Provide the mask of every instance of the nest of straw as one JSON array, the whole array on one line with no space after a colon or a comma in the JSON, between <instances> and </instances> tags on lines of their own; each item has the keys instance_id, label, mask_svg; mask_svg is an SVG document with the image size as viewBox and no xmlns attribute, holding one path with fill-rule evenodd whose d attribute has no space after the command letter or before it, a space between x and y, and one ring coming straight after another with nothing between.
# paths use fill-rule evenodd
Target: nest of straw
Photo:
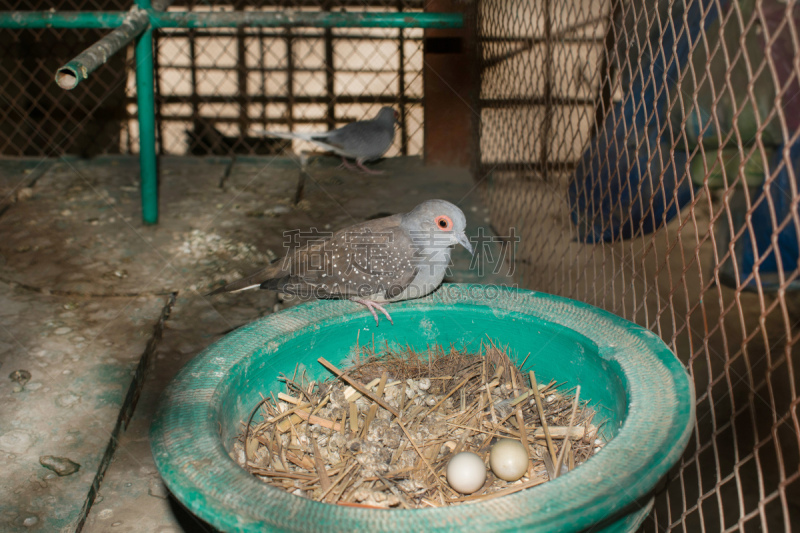
<instances>
[{"instance_id":1,"label":"nest of straw","mask_svg":"<svg viewBox=\"0 0 800 533\"><path fill-rule=\"evenodd\" d=\"M604 445L593 422L595 412L580 400L580 388L561 390L556 383L538 384L532 371L525 376L509 357L508 350L490 341L476 352L435 346L422 353L409 349L357 347L354 365L343 371L321 357L318 361L335 375L327 382L309 381L305 375L281 376L286 391L263 399L245 424L233 448L232 459L265 483L299 496L333 504L380 508L411 508L436 507L490 499L538 485L580 466ZM461 451L474 451L488 463L489 447L500 438L518 439L528 451L530 462L526 474L517 482L506 482L494 476L490 469L484 486L473 494L459 494L447 484L445 473L448 460Z\"/></svg>"}]
</instances>

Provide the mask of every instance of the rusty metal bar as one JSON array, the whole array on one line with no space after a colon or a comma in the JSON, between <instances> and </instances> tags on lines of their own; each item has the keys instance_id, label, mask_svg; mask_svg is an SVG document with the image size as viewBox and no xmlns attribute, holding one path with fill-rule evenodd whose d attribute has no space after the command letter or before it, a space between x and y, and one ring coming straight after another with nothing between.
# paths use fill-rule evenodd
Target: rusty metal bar
<instances>
[{"instance_id":1,"label":"rusty metal bar","mask_svg":"<svg viewBox=\"0 0 800 533\"><path fill-rule=\"evenodd\" d=\"M326 96L315 96L297 95L293 96L291 91L288 96L254 95L249 95L245 98L252 103L275 103L298 104L323 104L327 103ZM396 97L392 95L377 95L365 94L363 95L345 95L337 97L337 102L345 104L372 103L389 104L396 103ZM201 96L197 95L198 102L205 103L229 103L237 101L245 96L223 96L217 95ZM179 95L168 95L160 97L162 103L185 103L188 97ZM423 98L410 97L405 101L410 104L421 104L425 102ZM315 122L325 122L325 120L315 120Z\"/></svg>"},{"instance_id":2,"label":"rusty metal bar","mask_svg":"<svg viewBox=\"0 0 800 533\"><path fill-rule=\"evenodd\" d=\"M405 72L405 52L404 48L405 40L404 31L401 27L398 31L398 46L399 60L398 83L398 103L400 108L399 112L400 116L401 144L401 155L408 155L407 112L406 101ZM403 8L402 1L398 0L397 5L398 12L402 12Z\"/></svg>"},{"instance_id":3,"label":"rusty metal bar","mask_svg":"<svg viewBox=\"0 0 800 533\"><path fill-rule=\"evenodd\" d=\"M146 11L134 7L118 27L65 65L58 69L55 76L56 83L63 89L70 90L74 88L99 67L107 62L109 58L136 38L147 28L149 19Z\"/></svg>"},{"instance_id":4,"label":"rusty metal bar","mask_svg":"<svg viewBox=\"0 0 800 533\"><path fill-rule=\"evenodd\" d=\"M560 96L553 96L551 95L549 99L544 97L514 98L487 98L478 100L481 106L487 108L514 108L522 106L543 106L551 104L557 106L577 105L578 106L593 106L596 102L595 98Z\"/></svg>"},{"instance_id":5,"label":"rusty metal bar","mask_svg":"<svg viewBox=\"0 0 800 533\"><path fill-rule=\"evenodd\" d=\"M553 51L551 0L544 0L543 8L544 12L543 22L544 28L544 40L545 38L543 63L544 65L544 89L542 98L544 102L544 114L539 132L540 144L540 169L542 173L544 181L548 181L549 177L548 155L551 138L553 110L553 77L552 73L553 69Z\"/></svg>"},{"instance_id":6,"label":"rusty metal bar","mask_svg":"<svg viewBox=\"0 0 800 533\"><path fill-rule=\"evenodd\" d=\"M525 38L509 37L487 37L481 40L487 42L516 42L523 45L518 48L498 56L483 61L480 69L485 70L493 67L531 49L535 46L541 44L549 45L556 41L563 43L569 42L582 44L583 43L595 44L603 42L603 37L567 37L570 33L602 22L604 18L600 17L584 21L580 23L565 28L558 32L552 33L551 27L545 26L544 35L540 37ZM551 7L545 2L545 16L549 21Z\"/></svg>"}]
</instances>

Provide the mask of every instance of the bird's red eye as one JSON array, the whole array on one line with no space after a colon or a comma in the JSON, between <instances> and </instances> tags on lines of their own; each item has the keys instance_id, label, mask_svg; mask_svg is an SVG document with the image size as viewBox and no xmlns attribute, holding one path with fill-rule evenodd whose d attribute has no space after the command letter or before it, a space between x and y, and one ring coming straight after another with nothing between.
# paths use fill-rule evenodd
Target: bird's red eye
<instances>
[{"instance_id":1,"label":"bird's red eye","mask_svg":"<svg viewBox=\"0 0 800 533\"><path fill-rule=\"evenodd\" d=\"M442 230L452 230L453 224L451 218L445 215L440 216L436 217L435 222L436 226Z\"/></svg>"}]
</instances>

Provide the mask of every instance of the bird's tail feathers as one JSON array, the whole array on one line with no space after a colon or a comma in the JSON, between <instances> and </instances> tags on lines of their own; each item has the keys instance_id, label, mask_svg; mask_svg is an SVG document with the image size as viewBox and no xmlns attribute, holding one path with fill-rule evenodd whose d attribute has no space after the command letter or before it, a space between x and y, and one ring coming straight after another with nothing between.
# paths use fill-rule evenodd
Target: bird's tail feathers
<instances>
[{"instance_id":1,"label":"bird's tail feathers","mask_svg":"<svg viewBox=\"0 0 800 533\"><path fill-rule=\"evenodd\" d=\"M318 142L326 137L326 132L277 132L262 130L255 130L254 134L259 136L268 137L276 137L284 139L297 139L312 142Z\"/></svg>"},{"instance_id":2,"label":"bird's tail feathers","mask_svg":"<svg viewBox=\"0 0 800 533\"><path fill-rule=\"evenodd\" d=\"M210 296L222 293L231 293L259 287L264 288L263 285L275 278L280 278L284 277L281 273L281 262L277 261L268 267L243 278L232 282L209 293L207 296Z\"/></svg>"},{"instance_id":3,"label":"bird's tail feathers","mask_svg":"<svg viewBox=\"0 0 800 533\"><path fill-rule=\"evenodd\" d=\"M259 285L260 288L266 290L273 290L278 291L282 289L287 283L292 276L282 276L284 277L270 279L263 282Z\"/></svg>"}]
</instances>

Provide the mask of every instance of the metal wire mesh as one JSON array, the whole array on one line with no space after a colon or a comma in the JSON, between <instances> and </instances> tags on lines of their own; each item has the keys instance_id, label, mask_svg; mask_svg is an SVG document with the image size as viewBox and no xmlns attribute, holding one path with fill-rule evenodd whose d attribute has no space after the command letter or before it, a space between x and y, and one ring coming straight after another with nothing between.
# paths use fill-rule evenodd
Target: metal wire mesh
<instances>
[{"instance_id":1,"label":"metal wire mesh","mask_svg":"<svg viewBox=\"0 0 800 533\"><path fill-rule=\"evenodd\" d=\"M387 155L421 155L423 144L422 29L295 29L222 28L202 30L166 29L154 33L158 153L163 154L225 155L236 154L264 155L282 152L287 144L264 138L257 130L324 131L355 120L373 117L382 105L394 105L400 113L400 131ZM2 31L0 42L0 155L42 156L75 153L86 156L102 153L138 153L136 95L133 46L111 59L74 90L66 93L52 82L56 70L108 32L103 30L45 30ZM301 9L310 10L423 11L420 0L392 0L309 2L268 1L215 3L192 0L174 3L169 10L211 11ZM12 2L8 9L121 10L130 8L130 0L68 0L57 3ZM295 140L296 151L313 147Z\"/></svg>"},{"instance_id":2,"label":"metal wire mesh","mask_svg":"<svg viewBox=\"0 0 800 533\"><path fill-rule=\"evenodd\" d=\"M687 366L697 386L697 426L689 449L657 497L646 531L800 531L800 428L795 364L800 351L800 132L800 5L778 0L707 0L639 2L628 0L479 0L475 7L480 85L474 108L480 116L474 165L498 235L513 228L520 238L515 267L525 285L593 303L658 332ZM423 143L422 30L219 29L157 31L156 79L158 140L160 154L266 154L281 148L254 134L257 129L319 131L371 115L386 102L401 110L401 132L388 155L421 153ZM115 57L72 92L63 92L52 81L54 71L105 33L97 30L8 30L0 33L0 155L40 155L137 152L136 111L131 52ZM318 1L266 1L217 4L189 1L172 9L321 9ZM11 1L8 9L128 9L129 0L72 0L36 2ZM422 0L323 1L322 9L423 10Z\"/></svg>"},{"instance_id":3,"label":"metal wire mesh","mask_svg":"<svg viewBox=\"0 0 800 533\"><path fill-rule=\"evenodd\" d=\"M284 145L257 134L257 130L288 131L325 131L353 121L374 116L382 105L395 105L400 113L400 133L386 156L421 154L423 141L422 118L422 29L328 29L298 28L276 29L242 28L203 30L169 30L158 33L156 70L158 83L156 104L160 153L267 154L280 152ZM264 0L211 6L206 2L175 3L172 10L272 10L286 8L314 11L348 9L379 11L422 11L422 2L370 1L294 2ZM300 141L294 141L296 151L312 147Z\"/></svg>"},{"instance_id":4,"label":"metal wire mesh","mask_svg":"<svg viewBox=\"0 0 800 533\"><path fill-rule=\"evenodd\" d=\"M56 70L108 32L100 30L45 29L41 30L0 30L0 154L7 156L56 156L66 153L90 156L100 153L120 153L121 126L127 117L126 107L126 58L124 54L110 58L107 65L93 74L88 81L72 91L66 92L56 86L52 79ZM32 1L12 0L3 4L2 9L17 10L74 10L127 9L130 0L90 0Z\"/></svg>"},{"instance_id":5,"label":"metal wire mesh","mask_svg":"<svg viewBox=\"0 0 800 533\"><path fill-rule=\"evenodd\" d=\"M697 424L687 452L657 496L655 510L643 529L650 531L800 531L800 437L796 364L800 349L800 206L800 167L799 5L775 0L707 0L640 2L625 0L483 0L478 4L477 27L481 85L476 109L480 116L475 170L500 235L513 226L522 239L517 250L517 271L527 286L596 304L658 332L687 366L697 388Z\"/></svg>"}]
</instances>

